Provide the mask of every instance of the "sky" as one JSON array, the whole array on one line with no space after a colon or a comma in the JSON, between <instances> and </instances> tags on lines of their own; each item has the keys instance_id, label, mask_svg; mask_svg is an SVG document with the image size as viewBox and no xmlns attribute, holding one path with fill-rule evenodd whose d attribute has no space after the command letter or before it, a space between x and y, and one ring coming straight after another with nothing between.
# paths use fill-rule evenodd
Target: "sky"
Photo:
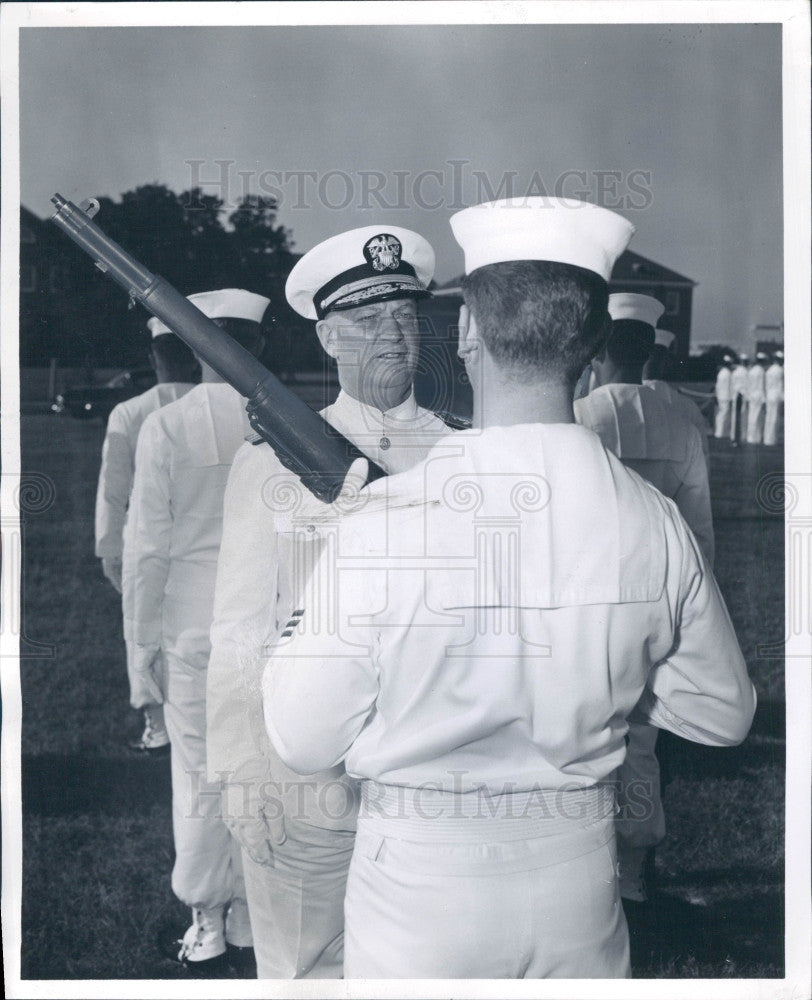
<instances>
[{"instance_id":1,"label":"sky","mask_svg":"<svg viewBox=\"0 0 812 1000\"><path fill-rule=\"evenodd\" d=\"M21 201L29 210L47 218L54 191L77 202L99 194L113 197L144 183L161 182L180 192L198 183L233 206L245 192L277 195L280 222L290 228L298 252L344 229L381 222L417 229L435 246L440 283L461 274L464 261L447 222L456 209L501 194L562 194L585 198L621 212L638 228L630 248L696 281L692 340L752 349L754 325L782 322L781 25L705 25L123 28L28 28L20 31Z\"/></svg>"}]
</instances>

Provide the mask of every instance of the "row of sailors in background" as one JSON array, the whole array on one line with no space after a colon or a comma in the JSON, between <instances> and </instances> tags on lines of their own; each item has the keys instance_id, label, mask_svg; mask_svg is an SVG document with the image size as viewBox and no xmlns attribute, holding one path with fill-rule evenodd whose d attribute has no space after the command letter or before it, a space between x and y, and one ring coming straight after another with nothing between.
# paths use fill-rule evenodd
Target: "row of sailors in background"
<instances>
[{"instance_id":1,"label":"row of sailors in background","mask_svg":"<svg viewBox=\"0 0 812 1000\"><path fill-rule=\"evenodd\" d=\"M714 434L717 439L730 439L734 445L742 442L772 446L783 443L784 399L784 353L778 348L770 357L764 352L758 352L749 367L747 354L741 354L737 362L730 353L724 356L715 384L716 408Z\"/></svg>"},{"instance_id":2,"label":"row of sailors in background","mask_svg":"<svg viewBox=\"0 0 812 1000\"><path fill-rule=\"evenodd\" d=\"M419 234L394 226L363 227L331 238L305 254L288 277L286 299L315 326L322 348L336 363L341 392L322 415L389 475L364 489L361 509L324 507L251 435L241 398L208 367L194 388L184 364L167 364L170 331L150 320L159 386L113 411L105 441L96 517L97 554L123 598L132 706L148 711L144 747L171 746L175 854L172 889L191 910L191 925L166 939L167 954L197 976L215 976L256 962L259 978L422 978L621 977L630 975L627 919L645 919L647 860L665 832L655 749L658 727L711 746L742 741L755 711L754 691L712 571L713 539L704 437L693 414L664 383L641 384L662 306L643 295L608 296L607 278L635 230L623 217L592 205L509 199L460 211L450 222L467 262L458 351L474 390L473 429L459 431L416 403L412 384L418 357L417 306L434 274L434 250ZM232 288L189 297L256 355L262 348L259 323L268 299ZM487 533L506 514L521 533L519 563ZM572 408L575 380L591 356L597 385ZM452 483L479 490L483 517L471 513ZM515 504L540 482L550 489L543 502ZM631 785L649 808L623 809ZM482 548L472 548L471 530L484 531Z\"/></svg>"}]
</instances>

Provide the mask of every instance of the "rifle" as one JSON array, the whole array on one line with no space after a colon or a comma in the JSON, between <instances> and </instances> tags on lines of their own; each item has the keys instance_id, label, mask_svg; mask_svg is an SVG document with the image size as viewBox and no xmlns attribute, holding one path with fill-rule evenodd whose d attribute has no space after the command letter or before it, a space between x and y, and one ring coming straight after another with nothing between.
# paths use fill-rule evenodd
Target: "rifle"
<instances>
[{"instance_id":1,"label":"rifle","mask_svg":"<svg viewBox=\"0 0 812 1000\"><path fill-rule=\"evenodd\" d=\"M93 258L97 266L127 291L132 302L136 300L174 332L241 395L249 399L246 408L251 426L273 449L282 464L296 475L307 489L323 502L332 503L339 493L349 468L355 459L366 456L318 414L289 390L251 354L163 279L151 273L104 233L92 220L98 209L98 202L91 200L78 207L58 194L51 198L57 209L51 219L68 237ZM386 474L380 467L369 460L368 482Z\"/></svg>"}]
</instances>

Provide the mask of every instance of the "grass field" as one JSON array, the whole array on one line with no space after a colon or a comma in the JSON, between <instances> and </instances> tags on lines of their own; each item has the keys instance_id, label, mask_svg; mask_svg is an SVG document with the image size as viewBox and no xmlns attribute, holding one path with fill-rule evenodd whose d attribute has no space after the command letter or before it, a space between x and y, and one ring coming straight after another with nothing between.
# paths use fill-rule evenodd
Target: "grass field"
<instances>
[{"instance_id":1,"label":"grass field","mask_svg":"<svg viewBox=\"0 0 812 1000\"><path fill-rule=\"evenodd\" d=\"M45 415L23 417L23 468L51 479L56 497L47 510L26 515L24 531L24 635L29 641L53 645L53 656L24 658L22 663L24 852L22 978L178 978L187 975L157 955L153 938L160 922L187 914L170 892L172 853L168 762L133 760L123 746L139 720L128 704L118 597L102 576L93 552L92 515L103 428L99 423ZM717 574L761 700L751 735L739 749L706 749L672 738L665 739L671 781L664 795L669 834L657 855L658 878L666 905L659 908L652 936L635 948L635 977L779 977L783 975L784 680L781 659L758 659L757 646L783 638L783 523L779 513L762 510L757 501L756 487L763 475L781 471L781 450L712 444L714 511L717 539Z\"/></svg>"}]
</instances>

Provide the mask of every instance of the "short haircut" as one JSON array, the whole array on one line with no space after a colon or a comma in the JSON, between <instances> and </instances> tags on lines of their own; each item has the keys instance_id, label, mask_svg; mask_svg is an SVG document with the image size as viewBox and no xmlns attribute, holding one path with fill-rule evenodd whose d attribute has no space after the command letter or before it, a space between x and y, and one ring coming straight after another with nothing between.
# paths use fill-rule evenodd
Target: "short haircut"
<instances>
[{"instance_id":1,"label":"short haircut","mask_svg":"<svg viewBox=\"0 0 812 1000\"><path fill-rule=\"evenodd\" d=\"M558 377L574 384L587 362L601 349L608 330L608 286L601 276L586 269L556 262L530 261L499 262L479 268L463 278L462 289L465 300L474 317L483 342L498 365L513 372L518 380L528 381L541 375Z\"/></svg>"},{"instance_id":2,"label":"short haircut","mask_svg":"<svg viewBox=\"0 0 812 1000\"><path fill-rule=\"evenodd\" d=\"M197 363L191 350L179 337L171 333L165 333L152 338L151 343L151 349L156 359L168 367L175 368L194 368Z\"/></svg>"},{"instance_id":3,"label":"short haircut","mask_svg":"<svg viewBox=\"0 0 812 1000\"><path fill-rule=\"evenodd\" d=\"M610 359L618 365L633 366L643 366L647 360L655 344L655 330L651 325L638 320L626 319L613 321L610 334L606 344L606 352Z\"/></svg>"}]
</instances>

